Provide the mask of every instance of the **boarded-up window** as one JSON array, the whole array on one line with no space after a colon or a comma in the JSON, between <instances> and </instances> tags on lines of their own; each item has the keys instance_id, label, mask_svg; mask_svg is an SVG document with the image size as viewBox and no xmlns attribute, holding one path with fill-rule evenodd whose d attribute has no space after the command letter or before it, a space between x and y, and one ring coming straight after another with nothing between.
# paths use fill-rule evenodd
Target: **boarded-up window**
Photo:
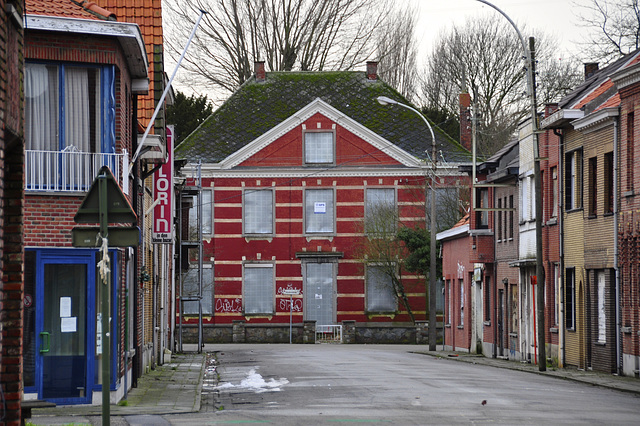
<instances>
[{"instance_id":1,"label":"boarded-up window","mask_svg":"<svg viewBox=\"0 0 640 426\"><path fill-rule=\"evenodd\" d=\"M244 216L243 220L244 234L273 234L274 219L273 196L273 191L269 189L248 189L244 191Z\"/></svg>"},{"instance_id":2,"label":"boarded-up window","mask_svg":"<svg viewBox=\"0 0 640 426\"><path fill-rule=\"evenodd\" d=\"M305 192L305 233L334 233L334 216L335 218L334 191L331 189L310 189Z\"/></svg>"},{"instance_id":3,"label":"boarded-up window","mask_svg":"<svg viewBox=\"0 0 640 426\"><path fill-rule=\"evenodd\" d=\"M270 314L274 312L274 269L273 264L246 264L244 267L244 314Z\"/></svg>"},{"instance_id":4,"label":"boarded-up window","mask_svg":"<svg viewBox=\"0 0 640 426\"><path fill-rule=\"evenodd\" d=\"M367 299L367 311L372 312L394 312L397 308L397 302L395 292L393 288L392 278L388 275L382 267L374 266L367 266L367 282L366 280L367 289L366 295Z\"/></svg>"}]
</instances>

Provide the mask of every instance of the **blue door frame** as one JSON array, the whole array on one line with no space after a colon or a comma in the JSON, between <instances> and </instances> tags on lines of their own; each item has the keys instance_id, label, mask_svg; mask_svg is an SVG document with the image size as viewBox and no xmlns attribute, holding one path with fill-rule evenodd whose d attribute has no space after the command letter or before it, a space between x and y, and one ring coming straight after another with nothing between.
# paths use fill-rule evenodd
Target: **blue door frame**
<instances>
[{"instance_id":1,"label":"blue door frame","mask_svg":"<svg viewBox=\"0 0 640 426\"><path fill-rule=\"evenodd\" d=\"M36 311L35 326L36 345L35 352L36 356L35 369L35 388L25 387L25 392L37 392L39 399L46 399L60 405L85 404L92 402L92 395L95 390L100 391L102 386L97 383L96 364L96 286L96 267L98 251L94 249L33 249L36 253L36 272L35 276L36 286L36 306L42 307ZM45 283L47 264L53 267L57 265L68 266L70 270L73 265L79 265L86 269L84 286L85 306L75 310L76 315L85 315L85 319L77 321L84 324L84 347L76 350L84 353L84 371L85 379L81 387L85 389L77 395L64 395L58 397L45 387L44 374L52 368L46 355L51 343L50 338L47 333L51 331L45 330L45 310L57 307L53 304L64 304L59 299L45 300ZM117 338L112 340L111 367L112 375L109 388L115 390L118 340L118 316L116 315L118 302L117 273L113 273L111 282L112 288L111 294L112 306L111 312L113 328L112 335ZM118 258L116 250L110 250L112 262L111 271L118 271ZM60 369L64 372L65 365L55 366ZM72 386L78 385L77 380Z\"/></svg>"}]
</instances>

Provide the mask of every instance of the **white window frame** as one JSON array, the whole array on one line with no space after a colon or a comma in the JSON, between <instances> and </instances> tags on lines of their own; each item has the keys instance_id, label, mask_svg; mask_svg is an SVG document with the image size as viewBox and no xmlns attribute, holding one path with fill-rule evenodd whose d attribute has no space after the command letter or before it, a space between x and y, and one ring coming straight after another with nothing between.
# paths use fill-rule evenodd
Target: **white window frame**
<instances>
[{"instance_id":1,"label":"white window frame","mask_svg":"<svg viewBox=\"0 0 640 426\"><path fill-rule=\"evenodd\" d=\"M275 264L272 262L243 263L243 311L245 316L258 315L271 315L275 314ZM253 289L252 285L258 285L258 283L249 282L247 275L248 271L264 270L269 268L270 272L271 282L267 284L266 288L259 289L261 294L255 295L249 294ZM257 298L260 296L270 297L270 302L266 301L259 303L255 308L252 306L248 306L249 303L253 303L252 298ZM265 306L268 304L269 308L264 309L259 306L263 305Z\"/></svg>"},{"instance_id":2,"label":"white window frame","mask_svg":"<svg viewBox=\"0 0 640 426\"><path fill-rule=\"evenodd\" d=\"M304 192L304 234L308 236L325 235L336 235L336 193L335 188L318 188L307 188ZM324 231L320 230L312 231L309 230L311 214L324 214L331 216L332 224L330 231ZM322 209L323 208L316 203L322 203L322 201L314 202L314 205L310 207L307 205L310 192L318 192L325 191L332 194L332 206L325 205L325 213L321 213ZM312 208L312 213L308 210ZM328 210L332 207L330 211Z\"/></svg>"},{"instance_id":3,"label":"white window frame","mask_svg":"<svg viewBox=\"0 0 640 426\"><path fill-rule=\"evenodd\" d=\"M248 188L243 191L242 207L243 209L242 217L243 235L248 236L273 236L275 233L275 191L270 188ZM270 198L270 230L265 232L261 232L255 229L247 229L247 222L248 224L247 215L250 213L247 208L247 202L246 204L247 195L251 196L255 195L262 195L268 191Z\"/></svg>"},{"instance_id":4,"label":"white window frame","mask_svg":"<svg viewBox=\"0 0 640 426\"><path fill-rule=\"evenodd\" d=\"M365 292L366 306L366 311L372 313L395 313L398 309L398 300L393 287L392 277L388 276L384 270L382 265L366 265L365 277L366 293ZM388 282L383 284L385 288L381 288L374 294L371 293L372 287L376 287L377 290L379 282L373 282L375 277L371 276L375 271L378 271L378 276L384 274L388 278ZM372 307L373 299L378 299L379 293L384 292L390 292L391 300L380 302L380 304L388 303L387 306ZM385 297L389 295L385 293ZM388 283L388 289L386 287Z\"/></svg>"},{"instance_id":5,"label":"white window frame","mask_svg":"<svg viewBox=\"0 0 640 426\"><path fill-rule=\"evenodd\" d=\"M307 130L303 131L303 163L306 165L332 165L336 164L336 134L335 130L329 129L319 129L315 130ZM327 161L316 160L314 161L312 157L313 152L310 150L314 147L312 145L314 141L311 141L311 135L315 135L324 134L331 135L331 159L326 159ZM309 141L307 141L307 136L310 136Z\"/></svg>"}]
</instances>

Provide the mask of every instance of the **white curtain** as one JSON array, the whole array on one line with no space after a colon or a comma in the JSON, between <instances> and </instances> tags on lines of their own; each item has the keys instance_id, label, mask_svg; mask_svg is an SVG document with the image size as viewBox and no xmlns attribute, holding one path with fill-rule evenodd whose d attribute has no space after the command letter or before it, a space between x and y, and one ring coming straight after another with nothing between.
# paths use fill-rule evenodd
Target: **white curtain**
<instances>
[{"instance_id":1,"label":"white curtain","mask_svg":"<svg viewBox=\"0 0 640 426\"><path fill-rule=\"evenodd\" d=\"M90 143L90 111L89 106L90 100L88 70L85 68L65 67L65 143L64 148L74 146L78 151L85 152L91 152Z\"/></svg>"},{"instance_id":2,"label":"white curtain","mask_svg":"<svg viewBox=\"0 0 640 426\"><path fill-rule=\"evenodd\" d=\"M59 97L58 88L58 67L40 64L26 64L25 71L25 131L28 150L36 150L55 151L59 150L58 141L58 127L59 123L58 116L59 109L58 102Z\"/></svg>"}]
</instances>

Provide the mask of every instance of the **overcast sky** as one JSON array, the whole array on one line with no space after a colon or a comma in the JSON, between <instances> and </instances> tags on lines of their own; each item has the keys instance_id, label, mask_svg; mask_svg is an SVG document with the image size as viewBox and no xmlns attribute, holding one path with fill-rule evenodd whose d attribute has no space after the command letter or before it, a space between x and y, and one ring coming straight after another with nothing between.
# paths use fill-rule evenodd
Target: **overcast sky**
<instances>
[{"instance_id":1,"label":"overcast sky","mask_svg":"<svg viewBox=\"0 0 640 426\"><path fill-rule=\"evenodd\" d=\"M578 26L577 9L574 4L576 0L488 0L511 18L523 33L525 39L532 34L524 32L524 25L530 28L541 30L557 39L562 49L570 53L577 53L575 42L583 40L585 36L585 30ZM494 16L499 19L507 20L492 8L476 0L411 0L418 8L420 17L416 36L419 42L421 56L429 53L439 33L443 31L448 31L454 25L462 25L468 17L483 15Z\"/></svg>"}]
</instances>

